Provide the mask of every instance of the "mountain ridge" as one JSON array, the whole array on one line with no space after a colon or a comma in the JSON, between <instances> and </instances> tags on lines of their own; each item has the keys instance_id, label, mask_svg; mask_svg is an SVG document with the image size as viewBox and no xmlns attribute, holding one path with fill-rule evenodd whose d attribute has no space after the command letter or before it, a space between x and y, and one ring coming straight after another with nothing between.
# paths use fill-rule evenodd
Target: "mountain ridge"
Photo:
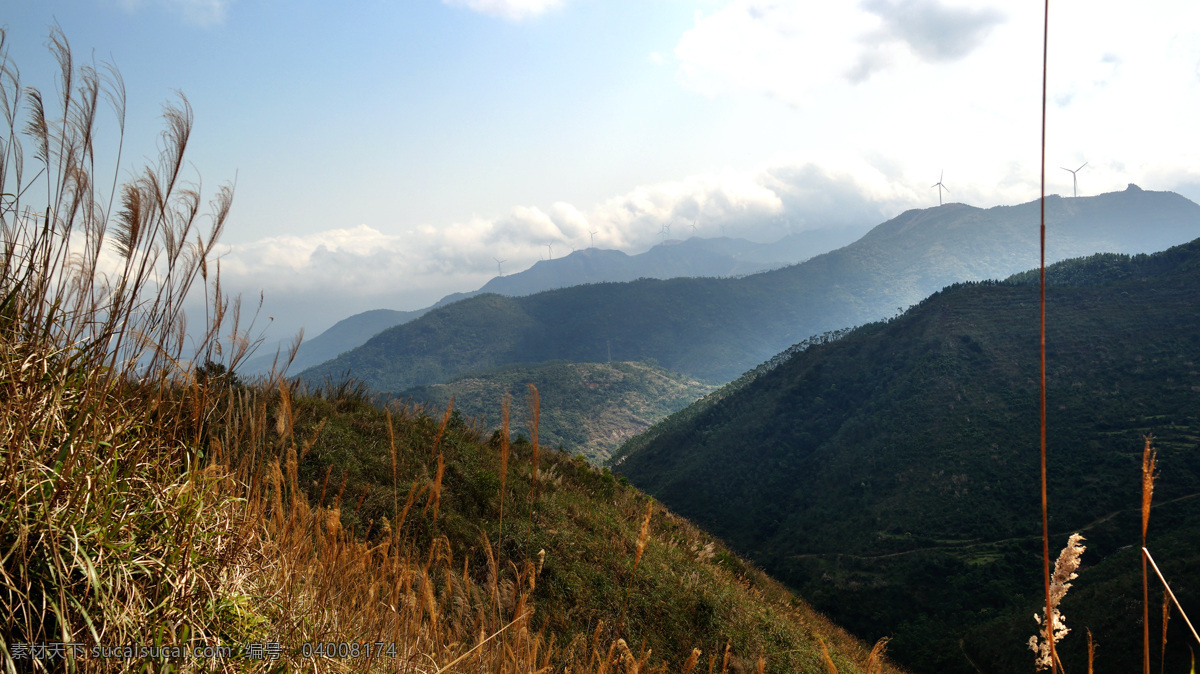
<instances>
[{"instance_id":1,"label":"mountain ridge","mask_svg":"<svg viewBox=\"0 0 1200 674\"><path fill-rule=\"evenodd\" d=\"M539 261L528 269L512 274L494 277L477 290L448 294L429 307L408 311L378 309L361 312L341 320L317 336L301 343L288 370L298 372L334 358L358 346L385 329L411 321L434 309L482 294L493 293L508 296L522 296L553 289L591 283L632 281L640 278L709 277L738 276L798 262L820 253L852 242L867 230L862 227L847 226L808 230L792 234L772 243L755 243L745 239L724 237L665 241L642 253L631 255L618 250L591 248L578 250L557 259ZM284 340L270 347L269 352L252 358L241 368L245 374L265 373L275 364L277 350L283 357L292 340Z\"/></svg>"},{"instance_id":2,"label":"mountain ridge","mask_svg":"<svg viewBox=\"0 0 1200 674\"><path fill-rule=\"evenodd\" d=\"M795 265L740 278L643 280L628 283L583 285L500 301L475 297L430 312L415 321L385 330L354 350L300 373L309 379L348 372L379 391L393 391L440 382L467 371L496 367L507 363L558 360L585 362L605 361L609 351L616 360L654 360L662 367L705 380L728 381L806 336L884 318L953 282L1006 276L1027 269L1037 261L1036 202L984 209L958 204L908 211L874 228L856 242ZM1200 235L1200 207L1178 195L1130 188L1120 193L1048 201L1048 261L1098 252L1151 252ZM484 323L469 314L488 313Z\"/></svg>"}]
</instances>

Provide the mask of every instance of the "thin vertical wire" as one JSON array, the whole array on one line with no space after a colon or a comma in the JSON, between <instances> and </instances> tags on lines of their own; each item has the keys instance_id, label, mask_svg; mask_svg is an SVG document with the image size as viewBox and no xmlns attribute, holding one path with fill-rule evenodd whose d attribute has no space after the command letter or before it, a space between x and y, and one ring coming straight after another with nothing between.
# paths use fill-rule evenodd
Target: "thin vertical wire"
<instances>
[{"instance_id":1,"label":"thin vertical wire","mask_svg":"<svg viewBox=\"0 0 1200 674\"><path fill-rule=\"evenodd\" d=\"M1041 180L1040 203L1040 264L1039 268L1040 288L1040 434L1042 518L1043 530L1043 566L1046 609L1043 620L1050 651L1052 672L1058 668L1053 635L1053 618L1050 591L1050 565L1047 486L1047 456L1046 358L1045 243L1046 231L1045 218L1046 136L1049 0L1045 0L1044 7L1042 100L1041 152L1040 173Z\"/></svg>"}]
</instances>

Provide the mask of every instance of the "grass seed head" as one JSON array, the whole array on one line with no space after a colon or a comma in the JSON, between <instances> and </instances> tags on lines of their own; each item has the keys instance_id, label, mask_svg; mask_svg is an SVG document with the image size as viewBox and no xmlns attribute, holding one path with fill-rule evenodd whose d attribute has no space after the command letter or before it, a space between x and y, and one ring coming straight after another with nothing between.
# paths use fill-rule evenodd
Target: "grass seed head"
<instances>
[{"instance_id":1,"label":"grass seed head","mask_svg":"<svg viewBox=\"0 0 1200 674\"><path fill-rule=\"evenodd\" d=\"M1062 550L1056 562L1051 579L1050 594L1050 605L1051 613L1049 627L1041 614L1035 613L1033 618L1041 628L1039 633L1029 638L1028 647L1037 654L1035 665L1039 671L1053 667L1052 642L1045 637L1048 631L1053 643L1057 643L1071 631L1065 624L1065 617L1058 611L1058 606L1068 590L1072 587L1071 581L1077 578L1077 571L1080 565L1081 556L1087 547L1079 544L1085 538L1076 532L1069 537L1067 546Z\"/></svg>"}]
</instances>

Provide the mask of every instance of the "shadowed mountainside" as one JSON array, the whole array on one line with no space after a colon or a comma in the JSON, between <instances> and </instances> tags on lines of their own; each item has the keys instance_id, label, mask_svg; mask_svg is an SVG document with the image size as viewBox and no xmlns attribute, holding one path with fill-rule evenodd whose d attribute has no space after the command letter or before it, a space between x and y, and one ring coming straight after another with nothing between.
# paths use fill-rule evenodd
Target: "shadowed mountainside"
<instances>
[{"instance_id":1,"label":"shadowed mountainside","mask_svg":"<svg viewBox=\"0 0 1200 674\"><path fill-rule=\"evenodd\" d=\"M613 464L635 484L718 534L861 636L892 635L896 659L919 672L1016 671L1032 662L1024 644L1034 629L1030 618L1041 597L1038 442L1038 273L1029 271L1002 282L960 284L937 293L899 318L862 326L831 342L811 346L674 415L623 446ZM1072 530L1090 539L1076 593L1063 607L1072 627L1090 626L1100 644L1129 644L1130 649L1104 647L1096 672L1137 670L1140 611L1136 554L1126 554L1139 537L1140 463L1143 435L1154 434L1161 470L1149 548L1161 552L1168 577L1189 578L1200 563L1196 523L1200 517L1200 411L1200 245L1200 240L1150 256L1097 255L1048 268L1049 501L1053 548L1061 547ZM1060 649L1074 669L1082 669L1082 639L1076 636ZM1167 668L1185 672L1187 652L1178 637ZM1185 605L1199 598L1193 583L1175 588ZM1109 591L1084 590L1093 578Z\"/></svg>"},{"instance_id":2,"label":"shadowed mountainside","mask_svg":"<svg viewBox=\"0 0 1200 674\"><path fill-rule=\"evenodd\" d=\"M414 321L384 331L356 349L300 374L305 380L349 373L379 391L399 391L415 386L444 382L460 374L511 364L563 360L575 362L644 361L700 379L726 382L806 336L884 318L953 282L1002 277L1028 268L1037 261L1037 201L1017 206L981 209L959 204L909 211L879 226L853 244L793 266L740 278L686 278L586 285L517 298L482 295L433 310ZM1130 253L1155 251L1200 235L1200 207L1174 193L1144 191L1132 185L1128 190L1091 197L1047 200L1049 261L1104 251Z\"/></svg>"},{"instance_id":3,"label":"shadowed mountainside","mask_svg":"<svg viewBox=\"0 0 1200 674\"><path fill-rule=\"evenodd\" d=\"M620 251L593 248L577 251L557 259L540 261L524 271L491 279L479 290L448 295L430 307L411 311L380 309L363 312L343 319L319 335L302 343L288 371L295 373L322 363L358 346L385 329L412 321L432 309L485 293L518 296L589 283L633 281L640 278L711 277L738 276L795 263L850 243L866 232L866 227L845 226L797 232L772 243L758 243L738 238L721 237L708 239L693 237L683 241L666 241L641 254L629 255ZM276 352L286 350L292 342L288 339L280 341L246 363L241 369L245 374L267 373L276 361Z\"/></svg>"}]
</instances>

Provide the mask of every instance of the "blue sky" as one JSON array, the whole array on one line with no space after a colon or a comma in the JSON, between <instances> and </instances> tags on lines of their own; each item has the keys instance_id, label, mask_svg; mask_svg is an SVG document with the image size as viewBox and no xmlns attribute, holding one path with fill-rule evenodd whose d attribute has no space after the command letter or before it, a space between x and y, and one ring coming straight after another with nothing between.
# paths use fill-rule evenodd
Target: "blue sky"
<instances>
[{"instance_id":1,"label":"blue sky","mask_svg":"<svg viewBox=\"0 0 1200 674\"><path fill-rule=\"evenodd\" d=\"M811 227L877 223L909 208L937 205L933 184L944 169L948 200L986 207L1037 198L1041 4L947 0L866 0L829 3L752 0L367 0L349 3L285 0L8 0L4 14L10 56L26 83L53 90L51 60L45 48L48 26L57 20L79 59L110 60L122 71L128 94L126 171L153 154L161 105L179 89L196 111L190 161L208 189L236 177L237 191L221 261L227 287L254 297L262 290L280 333L305 325L310 336L357 310L423 307L447 293L476 288L493 275L498 257L510 273L534 264L552 244L555 257L589 244L637 253L658 242L661 225L696 225L699 236L736 235L763 241ZM1081 196L1138 185L1200 197L1200 6L1192 0L1150 0L1133 11L1117 2L1066 0L1052 6L1048 191L1070 195L1071 175L1058 167L1089 164L1079 175Z\"/></svg>"}]
</instances>

